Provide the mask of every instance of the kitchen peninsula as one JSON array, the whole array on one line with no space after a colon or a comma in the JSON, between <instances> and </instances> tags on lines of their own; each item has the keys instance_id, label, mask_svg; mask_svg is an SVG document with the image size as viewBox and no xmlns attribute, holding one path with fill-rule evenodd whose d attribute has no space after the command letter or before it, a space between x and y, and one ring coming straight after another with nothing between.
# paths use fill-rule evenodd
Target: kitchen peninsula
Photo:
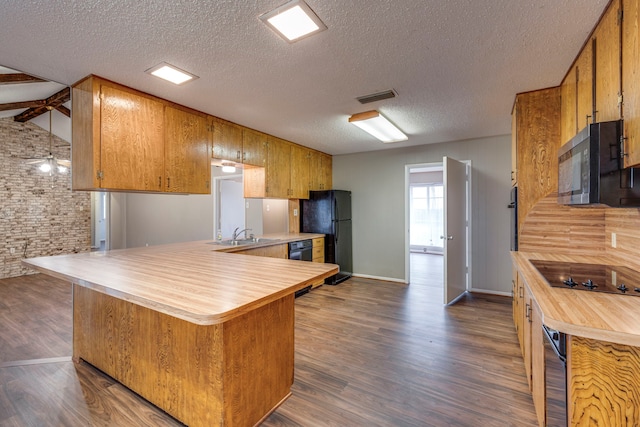
<instances>
[{"instance_id":1,"label":"kitchen peninsula","mask_svg":"<svg viewBox=\"0 0 640 427\"><path fill-rule=\"evenodd\" d=\"M294 293L312 283L337 273L337 265L227 253L204 241L130 249L35 258L23 260L24 264L40 272L73 282L73 356L75 361L84 360L106 373L189 426L241 426L258 424L289 396L294 374Z\"/></svg>"}]
</instances>

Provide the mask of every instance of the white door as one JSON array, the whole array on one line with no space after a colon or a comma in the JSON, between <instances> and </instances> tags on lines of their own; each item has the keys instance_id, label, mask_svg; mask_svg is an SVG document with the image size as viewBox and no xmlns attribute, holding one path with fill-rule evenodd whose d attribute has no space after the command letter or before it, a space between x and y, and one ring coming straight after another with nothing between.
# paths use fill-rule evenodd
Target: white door
<instances>
[{"instance_id":1,"label":"white door","mask_svg":"<svg viewBox=\"0 0 640 427\"><path fill-rule=\"evenodd\" d=\"M219 183L220 187L219 218L218 230L220 231L223 238L230 238L237 227L240 231L245 228L245 208L243 190L243 183L232 180L222 179Z\"/></svg>"},{"instance_id":2,"label":"white door","mask_svg":"<svg viewBox=\"0 0 640 427\"><path fill-rule=\"evenodd\" d=\"M468 221L467 196L467 164L444 156L443 161L444 200L444 235L440 237L444 240L444 304L450 304L467 291L467 285L468 266L467 259L467 227Z\"/></svg>"}]
</instances>

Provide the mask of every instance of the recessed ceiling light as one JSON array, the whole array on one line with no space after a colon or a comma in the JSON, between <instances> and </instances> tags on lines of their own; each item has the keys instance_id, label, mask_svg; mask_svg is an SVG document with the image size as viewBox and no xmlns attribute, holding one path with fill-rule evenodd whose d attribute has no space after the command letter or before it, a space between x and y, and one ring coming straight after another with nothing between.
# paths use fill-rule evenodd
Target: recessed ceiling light
<instances>
[{"instance_id":1,"label":"recessed ceiling light","mask_svg":"<svg viewBox=\"0 0 640 427\"><path fill-rule=\"evenodd\" d=\"M349 118L349 122L355 125L381 141L384 143L389 143L403 141L409 138L387 119L377 111L371 111L355 114Z\"/></svg>"},{"instance_id":2,"label":"recessed ceiling light","mask_svg":"<svg viewBox=\"0 0 640 427\"><path fill-rule=\"evenodd\" d=\"M199 78L196 75L189 73L174 66L170 64L163 62L154 67L147 70L145 72L168 81L173 83L179 85L184 83Z\"/></svg>"},{"instance_id":3,"label":"recessed ceiling light","mask_svg":"<svg viewBox=\"0 0 640 427\"><path fill-rule=\"evenodd\" d=\"M280 36L290 43L294 42L327 29L326 25L319 18L303 0L292 0L272 11L264 14L258 17Z\"/></svg>"}]
</instances>

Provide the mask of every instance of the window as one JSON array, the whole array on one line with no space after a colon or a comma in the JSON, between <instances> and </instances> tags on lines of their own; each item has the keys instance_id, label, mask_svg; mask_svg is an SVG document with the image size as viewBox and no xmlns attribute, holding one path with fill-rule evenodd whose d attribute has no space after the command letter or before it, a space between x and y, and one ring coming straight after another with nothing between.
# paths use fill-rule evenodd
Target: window
<instances>
[{"instance_id":1,"label":"window","mask_svg":"<svg viewBox=\"0 0 640 427\"><path fill-rule=\"evenodd\" d=\"M444 199L443 186L440 182L435 184L428 184L412 185L410 189L410 245L412 250L431 251L442 252L443 248L443 240L439 237L443 235L443 205Z\"/></svg>"}]
</instances>

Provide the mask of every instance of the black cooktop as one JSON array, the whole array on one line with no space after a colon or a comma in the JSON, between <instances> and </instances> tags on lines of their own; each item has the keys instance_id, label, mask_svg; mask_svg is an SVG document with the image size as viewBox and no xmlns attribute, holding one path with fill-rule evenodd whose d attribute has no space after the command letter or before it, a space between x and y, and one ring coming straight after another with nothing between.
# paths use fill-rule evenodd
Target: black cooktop
<instances>
[{"instance_id":1,"label":"black cooktop","mask_svg":"<svg viewBox=\"0 0 640 427\"><path fill-rule=\"evenodd\" d=\"M552 287L557 287L578 290L640 296L640 272L624 266L559 262L555 261L531 260L531 262Z\"/></svg>"}]
</instances>

